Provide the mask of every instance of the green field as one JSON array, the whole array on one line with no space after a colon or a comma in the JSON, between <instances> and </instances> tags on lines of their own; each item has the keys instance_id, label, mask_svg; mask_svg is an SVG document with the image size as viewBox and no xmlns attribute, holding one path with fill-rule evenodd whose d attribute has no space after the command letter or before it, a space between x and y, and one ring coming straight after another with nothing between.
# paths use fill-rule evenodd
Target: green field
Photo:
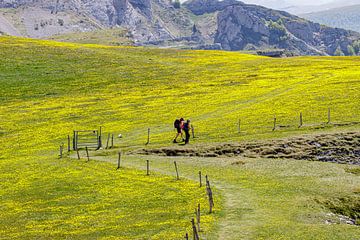
<instances>
[{"instance_id":1,"label":"green field","mask_svg":"<svg viewBox=\"0 0 360 240\"><path fill-rule=\"evenodd\" d=\"M174 133L172 123L176 117L191 118L198 138L191 142L192 146L231 142L263 140L329 132L359 131L360 111L360 57L307 57L274 59L221 51L190 51L74 44L1 37L0 42L0 178L1 192L0 235L6 239L93 239L97 238L140 239L181 239L186 231L190 232L190 221L195 206L199 202L206 206L205 190L197 187L196 177L199 170L209 175L215 189L216 203L215 214L207 214L204 208L203 237L207 239L357 239L360 234L359 226L344 224L326 224L331 212L327 205L345 197L357 206L360 194L358 167L328 163L273 159L225 158L178 158L182 180L174 181L172 159L161 157L125 156L123 171L115 171L116 156L119 149L125 152L146 147L147 128L151 128L151 144L145 148L170 147ZM91 152L91 161L76 160L74 152L60 160L57 155L59 146L74 129L97 129L103 126L104 136L108 133L122 134L123 138L115 140L116 149ZM145 177L145 159L150 159L156 173ZM279 129L272 131L274 113L277 118ZM304 127L298 128L300 111L303 115ZM327 124L327 109L331 108L331 125ZM236 128L241 118L241 134Z\"/></svg>"}]
</instances>

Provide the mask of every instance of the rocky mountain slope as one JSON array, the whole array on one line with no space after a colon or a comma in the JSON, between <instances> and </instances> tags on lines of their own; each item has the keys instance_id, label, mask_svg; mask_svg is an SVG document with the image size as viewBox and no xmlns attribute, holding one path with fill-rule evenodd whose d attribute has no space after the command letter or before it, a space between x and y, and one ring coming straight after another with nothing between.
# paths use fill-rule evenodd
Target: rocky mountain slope
<instances>
[{"instance_id":1,"label":"rocky mountain slope","mask_svg":"<svg viewBox=\"0 0 360 240\"><path fill-rule=\"evenodd\" d=\"M137 45L155 45L163 47L214 49L221 49L234 51L245 50L285 49L295 54L306 55L352 55L355 51L350 51L352 47L360 37L359 33L327 27L308 21L285 12L273 10L260 6L250 5L234 0L191 0L186 2L179 8L170 0L62 0L0 0L0 31L12 35L18 35L39 38L46 38L56 35L74 32L82 32L115 28L119 27L127 30L126 37L130 39Z\"/></svg>"},{"instance_id":2,"label":"rocky mountain slope","mask_svg":"<svg viewBox=\"0 0 360 240\"><path fill-rule=\"evenodd\" d=\"M336 29L328 27L308 21L285 12L270 9L255 5L250 5L230 0L215 3L211 0L192 0L184 5L196 15L203 14L216 14L217 18L217 26L214 38L214 43L219 43L223 49L230 50L251 50L271 48L277 48L286 49L298 54L317 55L323 55L350 54L349 49L359 38L360 34L342 29ZM202 9L201 13L198 9Z\"/></svg>"},{"instance_id":3,"label":"rocky mountain slope","mask_svg":"<svg viewBox=\"0 0 360 240\"><path fill-rule=\"evenodd\" d=\"M8 22L24 36L39 38L44 38L58 34L74 32L81 32L116 27L122 27L126 28L133 39L140 42L157 40L162 39L171 39L178 36L189 34L192 26L189 21L189 19L184 17L181 10L177 11L169 1L163 0L68 0L0 0L0 7L2 15ZM6 28L1 23L0 31L7 33Z\"/></svg>"},{"instance_id":4,"label":"rocky mountain slope","mask_svg":"<svg viewBox=\"0 0 360 240\"><path fill-rule=\"evenodd\" d=\"M312 21L318 22L324 24L328 26L347 29L356 31L360 33L360 5L355 5L339 8L337 8L325 11L317 12L310 13L302 15L301 16Z\"/></svg>"}]
</instances>

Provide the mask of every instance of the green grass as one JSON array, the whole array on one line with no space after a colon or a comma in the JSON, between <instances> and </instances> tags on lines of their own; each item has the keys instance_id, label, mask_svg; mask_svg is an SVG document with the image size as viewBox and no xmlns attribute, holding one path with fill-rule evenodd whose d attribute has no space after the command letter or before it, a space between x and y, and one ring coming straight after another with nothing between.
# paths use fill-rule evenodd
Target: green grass
<instances>
[{"instance_id":1,"label":"green grass","mask_svg":"<svg viewBox=\"0 0 360 240\"><path fill-rule=\"evenodd\" d=\"M187 229L196 201L205 201L203 189L194 188L196 183L184 179L179 183L163 175L146 178L137 169L144 164L144 158L132 157L133 164L123 173L115 171L112 163L87 162L70 159L57 160L58 147L74 129L93 129L103 125L103 133L123 134L123 139L115 139L115 145L124 150L145 147L147 128L151 128L151 147L169 146L174 135L172 124L176 117L192 118L198 138L191 144L199 144L287 137L300 134L350 130L358 130L359 125L315 127L327 120L327 108L332 107L332 122L358 122L360 115L360 79L359 58L355 57L307 57L283 59L274 59L221 51L189 51L73 44L15 38L0 37L0 143L1 221L0 234L6 238L77 238L118 237L140 239L152 236L159 239L179 239ZM329 200L332 196L353 195L359 180L355 174L346 173L342 166L330 164L271 160L244 160L246 165L230 166L228 160L210 159L183 159L180 169L184 177L192 179L199 168L210 174L216 188L217 213L206 218L204 225L208 239L314 239L355 239L359 234L359 227L344 225L326 225L324 215L330 211L315 201L317 195ZM168 174L170 170L163 169L164 159L151 157L152 161L162 174ZM161 211L169 208L160 197L169 192L165 202L177 207L176 214L168 214ZM279 124L289 126L272 132L272 120L275 113ZM106 153L107 157L98 156L99 160L116 162L116 155ZM305 126L298 129L298 113L303 112ZM129 217L130 227L117 211L122 209ZM240 117L242 124L242 134L237 134L237 122ZM129 178L134 180L129 186L118 187ZM82 213L82 204L95 207ZM141 214L140 209L150 214Z\"/></svg>"},{"instance_id":2,"label":"green grass","mask_svg":"<svg viewBox=\"0 0 360 240\"><path fill-rule=\"evenodd\" d=\"M118 29L113 29L99 30L88 32L83 32L63 34L50 37L49 39L64 42L72 42L86 44L100 44L112 46L131 45L132 41L127 36L127 31L123 29Z\"/></svg>"},{"instance_id":3,"label":"green grass","mask_svg":"<svg viewBox=\"0 0 360 240\"><path fill-rule=\"evenodd\" d=\"M177 158L181 176L186 176L194 180L198 179L197 173L200 169L203 174L207 174L212 184L216 186L224 196L224 207L218 228L218 235L210 239L325 239L357 239L360 232L359 226L354 226L343 224L337 224L331 225L325 224L325 220L334 220L330 214L329 205L321 202L325 200L335 204L338 198L342 196L349 200L347 204L348 208L344 208L339 211L345 211L357 207L355 202L350 202L351 198L358 197L360 179L345 173L346 165L300 161L296 160L229 158ZM144 168L144 159L151 159L153 168L164 174L175 174L170 160L175 158L150 156L142 157L126 156L123 165L130 167ZM98 160L109 161L107 157L97 157ZM243 164L233 164L239 161ZM338 202L337 207L343 207Z\"/></svg>"}]
</instances>

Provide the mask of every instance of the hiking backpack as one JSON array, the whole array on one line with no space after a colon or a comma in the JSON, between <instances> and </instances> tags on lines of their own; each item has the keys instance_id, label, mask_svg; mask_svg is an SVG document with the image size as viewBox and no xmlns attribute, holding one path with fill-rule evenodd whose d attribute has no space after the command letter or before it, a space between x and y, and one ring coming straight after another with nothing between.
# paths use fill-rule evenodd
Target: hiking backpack
<instances>
[{"instance_id":1,"label":"hiking backpack","mask_svg":"<svg viewBox=\"0 0 360 240\"><path fill-rule=\"evenodd\" d=\"M179 128L180 126L180 120L178 119L177 118L174 122L174 128Z\"/></svg>"}]
</instances>

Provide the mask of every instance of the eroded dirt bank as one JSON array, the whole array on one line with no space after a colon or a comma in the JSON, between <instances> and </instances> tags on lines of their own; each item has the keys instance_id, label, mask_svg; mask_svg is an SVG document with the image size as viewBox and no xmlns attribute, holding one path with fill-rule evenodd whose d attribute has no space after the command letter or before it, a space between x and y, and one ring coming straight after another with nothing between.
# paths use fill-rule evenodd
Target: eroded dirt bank
<instances>
[{"instance_id":1,"label":"eroded dirt bank","mask_svg":"<svg viewBox=\"0 0 360 240\"><path fill-rule=\"evenodd\" d=\"M271 158L288 158L302 160L312 160L360 165L360 132L348 132L344 133L339 133L312 135L276 140L263 141L247 143L227 143L215 145L183 146L178 146L154 149L142 149L132 153L147 155L178 156L191 156L210 157L227 156L231 157L235 156Z\"/></svg>"}]
</instances>

